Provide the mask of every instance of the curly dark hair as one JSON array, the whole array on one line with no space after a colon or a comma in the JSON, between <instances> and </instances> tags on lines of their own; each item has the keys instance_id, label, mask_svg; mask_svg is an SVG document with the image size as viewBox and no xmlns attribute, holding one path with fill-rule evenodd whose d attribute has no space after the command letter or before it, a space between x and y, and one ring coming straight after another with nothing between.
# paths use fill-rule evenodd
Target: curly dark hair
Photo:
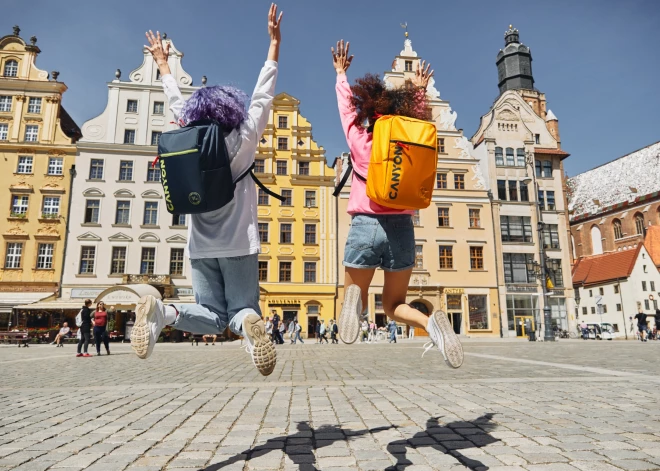
<instances>
[{"instance_id":1,"label":"curly dark hair","mask_svg":"<svg viewBox=\"0 0 660 471\"><path fill-rule=\"evenodd\" d=\"M405 116L423 120L431 120L431 113L425 94L420 93L418 89L406 83L404 87L388 89L380 77L374 74L367 74L363 77L356 79L355 84L351 87L353 95L351 101L352 105L355 109L357 114L354 124L362 127L366 121L372 126L377 115L394 115Z\"/></svg>"}]
</instances>

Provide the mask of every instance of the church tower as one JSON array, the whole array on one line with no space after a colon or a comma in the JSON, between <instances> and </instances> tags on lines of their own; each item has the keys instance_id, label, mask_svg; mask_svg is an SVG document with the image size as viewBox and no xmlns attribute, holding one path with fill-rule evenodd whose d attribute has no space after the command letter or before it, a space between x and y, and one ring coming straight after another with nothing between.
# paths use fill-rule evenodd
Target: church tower
<instances>
[{"instance_id":1,"label":"church tower","mask_svg":"<svg viewBox=\"0 0 660 471\"><path fill-rule=\"evenodd\" d=\"M501 94L508 90L524 89L529 90L534 90L534 81L531 64L532 60L530 48L519 42L519 31L510 25L509 30L505 32L505 49L499 51L496 62L498 70L498 85Z\"/></svg>"}]
</instances>

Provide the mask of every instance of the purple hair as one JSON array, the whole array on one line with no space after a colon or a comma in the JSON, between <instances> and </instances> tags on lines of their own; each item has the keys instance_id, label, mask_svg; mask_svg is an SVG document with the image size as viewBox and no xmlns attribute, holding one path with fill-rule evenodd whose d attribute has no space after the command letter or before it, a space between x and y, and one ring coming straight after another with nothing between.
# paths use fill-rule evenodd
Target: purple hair
<instances>
[{"instance_id":1,"label":"purple hair","mask_svg":"<svg viewBox=\"0 0 660 471\"><path fill-rule=\"evenodd\" d=\"M184 104L181 113L181 118L186 125L191 122L206 119L218 121L220 125L227 129L237 129L247 116L246 104L249 96L241 90L230 86L212 86L201 88L195 91Z\"/></svg>"}]
</instances>

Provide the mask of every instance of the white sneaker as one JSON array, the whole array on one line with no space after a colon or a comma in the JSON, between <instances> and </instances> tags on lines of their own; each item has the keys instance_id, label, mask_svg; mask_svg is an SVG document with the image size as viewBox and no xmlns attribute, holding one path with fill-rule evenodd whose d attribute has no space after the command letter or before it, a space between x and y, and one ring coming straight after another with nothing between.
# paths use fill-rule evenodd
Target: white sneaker
<instances>
[{"instance_id":1,"label":"white sneaker","mask_svg":"<svg viewBox=\"0 0 660 471\"><path fill-rule=\"evenodd\" d=\"M463 364L464 356L462 346L459 339L449 321L447 316L444 312L437 310L429 319L427 329L431 342L424 344L425 350L422 356L429 350L436 346L443 356L446 363L453 368L458 368Z\"/></svg>"},{"instance_id":2,"label":"white sneaker","mask_svg":"<svg viewBox=\"0 0 660 471\"><path fill-rule=\"evenodd\" d=\"M251 356L254 365L263 376L267 376L272 373L276 364L276 350L265 330L265 325L261 317L254 312L245 316L242 325L243 336L246 342L245 349Z\"/></svg>"},{"instance_id":3,"label":"white sneaker","mask_svg":"<svg viewBox=\"0 0 660 471\"><path fill-rule=\"evenodd\" d=\"M161 300L156 299L153 295L142 296L138 302L136 308L136 319L131 334L131 346L139 358L144 359L148 358L151 354L161 332L166 325L165 307Z\"/></svg>"},{"instance_id":4,"label":"white sneaker","mask_svg":"<svg viewBox=\"0 0 660 471\"><path fill-rule=\"evenodd\" d=\"M360 321L362 310L361 291L358 285L349 285L345 291L344 301L338 322L338 330L339 336L344 343L351 344L357 340L361 330Z\"/></svg>"}]
</instances>

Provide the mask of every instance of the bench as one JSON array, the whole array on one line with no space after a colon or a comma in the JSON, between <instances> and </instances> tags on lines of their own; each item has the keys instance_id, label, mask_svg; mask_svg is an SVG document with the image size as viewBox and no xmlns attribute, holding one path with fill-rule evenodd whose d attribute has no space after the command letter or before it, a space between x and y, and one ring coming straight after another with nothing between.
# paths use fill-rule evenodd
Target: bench
<instances>
[{"instance_id":1,"label":"bench","mask_svg":"<svg viewBox=\"0 0 660 471\"><path fill-rule=\"evenodd\" d=\"M19 349L22 346L27 348L29 340L27 331L17 331L13 332L0 332L0 342L5 343L13 344L14 343L18 344Z\"/></svg>"}]
</instances>

